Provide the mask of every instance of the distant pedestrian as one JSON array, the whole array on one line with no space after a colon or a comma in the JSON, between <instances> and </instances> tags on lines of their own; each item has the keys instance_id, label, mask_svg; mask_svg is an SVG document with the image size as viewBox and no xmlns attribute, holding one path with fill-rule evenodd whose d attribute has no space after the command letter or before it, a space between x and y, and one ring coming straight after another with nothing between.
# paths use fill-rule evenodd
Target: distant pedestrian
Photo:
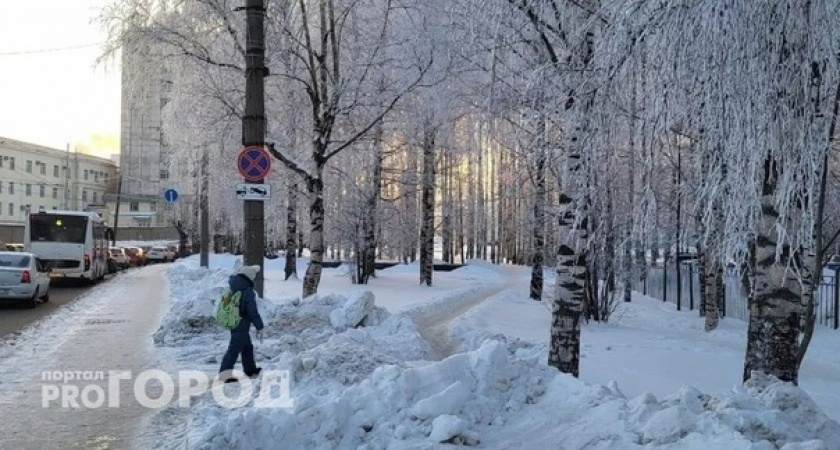
<instances>
[{"instance_id":1,"label":"distant pedestrian","mask_svg":"<svg viewBox=\"0 0 840 450\"><path fill-rule=\"evenodd\" d=\"M239 315L242 319L231 330L229 346L223 358L220 369L220 378L228 382L237 382L236 378L232 376L232 371L240 354L242 355L242 366L247 377L256 377L262 371L255 363L253 346L249 332L252 323L257 331L257 339L262 341L262 331L264 325L256 304L256 294L254 288L254 280L261 267L257 265L243 266L238 269L237 273L229 278L230 291L234 294L239 293Z\"/></svg>"}]
</instances>

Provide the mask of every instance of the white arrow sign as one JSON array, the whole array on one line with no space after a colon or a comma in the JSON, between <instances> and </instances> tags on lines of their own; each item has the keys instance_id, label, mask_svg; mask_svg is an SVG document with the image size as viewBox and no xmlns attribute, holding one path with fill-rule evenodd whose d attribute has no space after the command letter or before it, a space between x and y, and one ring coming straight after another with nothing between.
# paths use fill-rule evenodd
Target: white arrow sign
<instances>
[{"instance_id":1,"label":"white arrow sign","mask_svg":"<svg viewBox=\"0 0 840 450\"><path fill-rule=\"evenodd\" d=\"M236 194L238 199L243 200L266 200L271 198L271 186L268 184L253 184L241 183L236 185Z\"/></svg>"}]
</instances>

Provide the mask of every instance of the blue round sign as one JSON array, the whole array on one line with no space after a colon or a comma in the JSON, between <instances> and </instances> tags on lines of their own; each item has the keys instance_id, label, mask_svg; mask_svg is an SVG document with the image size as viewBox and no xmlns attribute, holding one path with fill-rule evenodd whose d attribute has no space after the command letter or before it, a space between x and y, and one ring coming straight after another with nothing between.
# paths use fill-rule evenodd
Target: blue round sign
<instances>
[{"instance_id":1,"label":"blue round sign","mask_svg":"<svg viewBox=\"0 0 840 450\"><path fill-rule=\"evenodd\" d=\"M164 198L166 201L171 203L176 201L178 197L178 192L173 189L168 189L164 194Z\"/></svg>"},{"instance_id":2,"label":"blue round sign","mask_svg":"<svg viewBox=\"0 0 840 450\"><path fill-rule=\"evenodd\" d=\"M255 182L263 180L267 175L270 170L271 164L271 159L269 154L263 147L257 146L251 146L243 149L239 154L237 160L237 167L243 178L247 181Z\"/></svg>"}]
</instances>

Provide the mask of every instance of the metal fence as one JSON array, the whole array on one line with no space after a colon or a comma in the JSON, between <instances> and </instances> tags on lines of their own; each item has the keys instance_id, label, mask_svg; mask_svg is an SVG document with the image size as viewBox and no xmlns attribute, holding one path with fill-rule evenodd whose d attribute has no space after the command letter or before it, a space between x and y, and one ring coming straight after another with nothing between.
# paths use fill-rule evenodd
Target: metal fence
<instances>
[{"instance_id":1,"label":"metal fence","mask_svg":"<svg viewBox=\"0 0 840 450\"><path fill-rule=\"evenodd\" d=\"M694 264L680 264L680 286L677 286L676 268L668 267L666 271L662 266L646 267L646 278L635 277L634 290L654 298L677 304L679 288L681 308L692 310L700 308L700 295L698 265ZM840 277L840 267L824 269L815 294L816 306L815 311L818 324L836 329L840 328L840 318L837 313L840 308L840 286L837 281ZM736 268L727 267L724 279L725 294L723 312L725 316L746 321L749 315L747 296Z\"/></svg>"}]
</instances>

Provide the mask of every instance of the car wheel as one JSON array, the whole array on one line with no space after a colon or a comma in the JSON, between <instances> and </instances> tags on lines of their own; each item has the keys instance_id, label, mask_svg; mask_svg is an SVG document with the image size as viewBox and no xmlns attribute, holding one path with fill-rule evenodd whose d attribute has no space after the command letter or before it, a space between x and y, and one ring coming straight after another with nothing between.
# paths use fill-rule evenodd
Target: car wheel
<instances>
[{"instance_id":1,"label":"car wheel","mask_svg":"<svg viewBox=\"0 0 840 450\"><path fill-rule=\"evenodd\" d=\"M48 289L45 294L41 297L41 299L44 303L49 302L50 298L50 293L49 289Z\"/></svg>"},{"instance_id":2,"label":"car wheel","mask_svg":"<svg viewBox=\"0 0 840 450\"><path fill-rule=\"evenodd\" d=\"M37 305L39 296L39 292L37 287L35 291L31 298L26 300L25 302L25 306L30 309L34 309Z\"/></svg>"}]
</instances>

